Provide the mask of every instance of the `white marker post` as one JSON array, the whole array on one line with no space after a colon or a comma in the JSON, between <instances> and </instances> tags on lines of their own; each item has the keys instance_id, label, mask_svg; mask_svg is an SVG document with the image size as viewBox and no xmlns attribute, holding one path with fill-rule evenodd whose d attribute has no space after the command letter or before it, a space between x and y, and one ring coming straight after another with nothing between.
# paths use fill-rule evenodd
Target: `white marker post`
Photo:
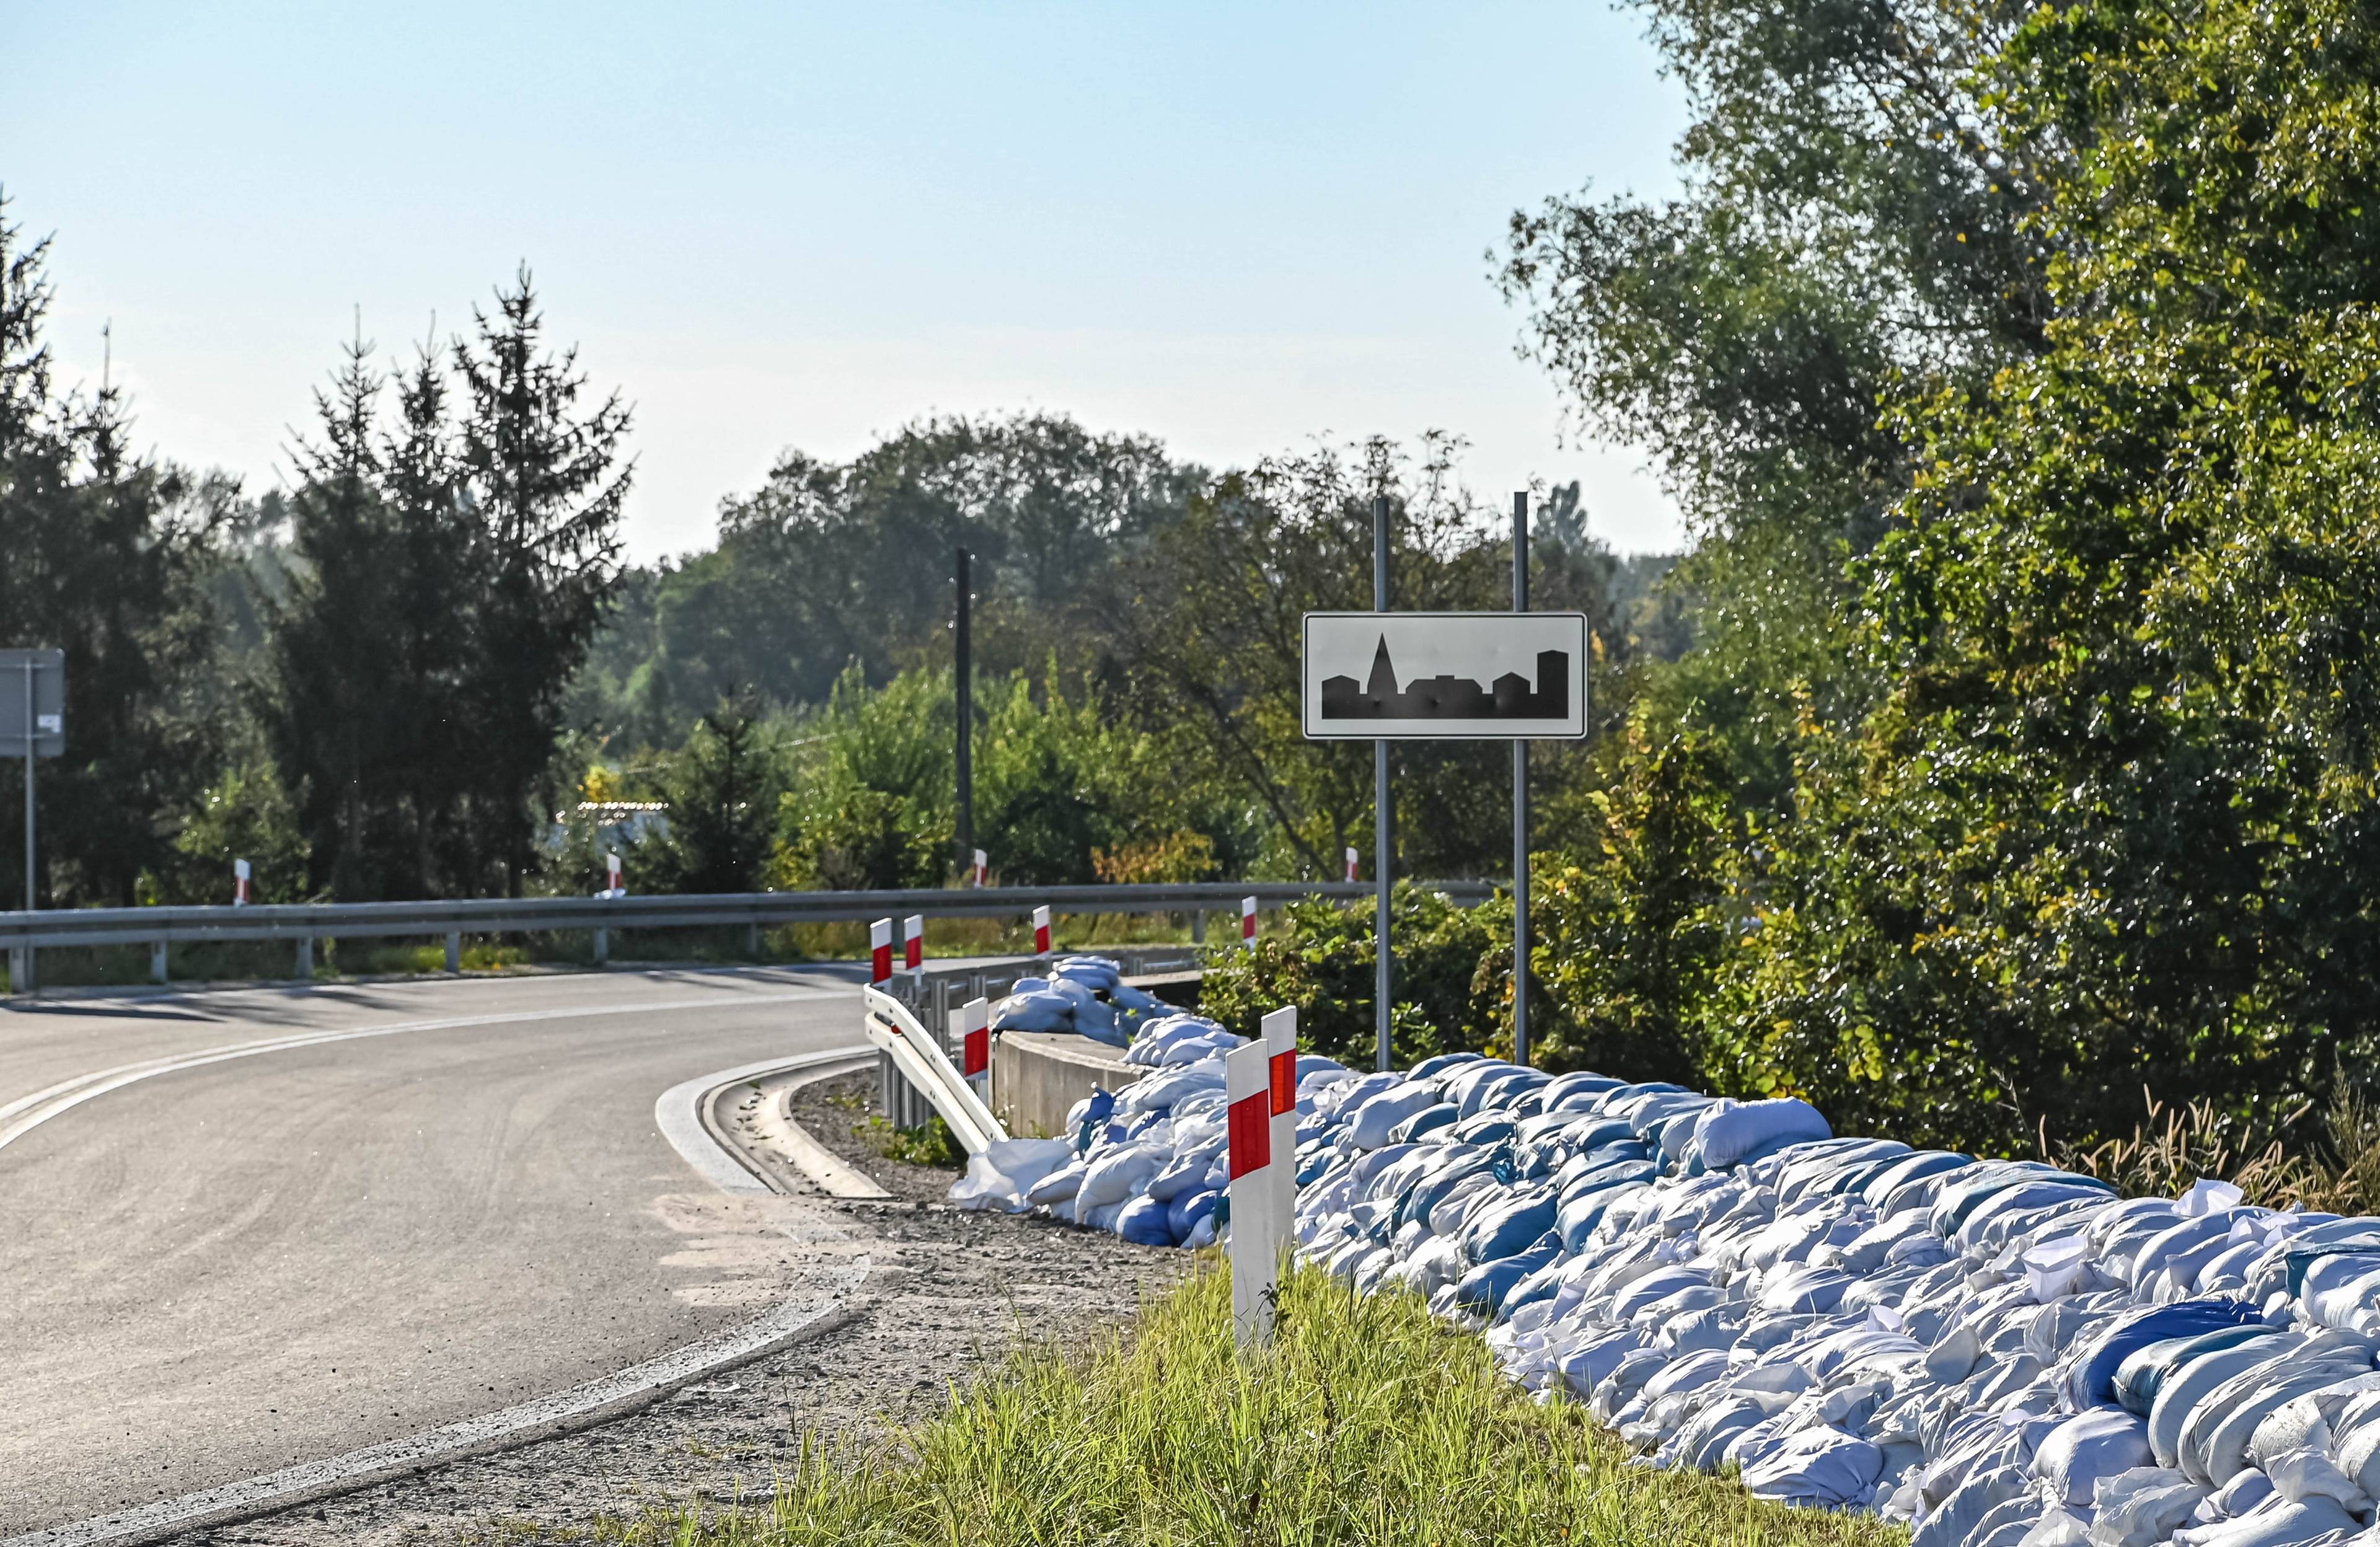
<instances>
[{"instance_id":1,"label":"white marker post","mask_svg":"<svg viewBox=\"0 0 2380 1547\"><path fill-rule=\"evenodd\" d=\"M1293 1005L1269 1012L1261 1018L1259 1041L1268 1054L1269 1146L1273 1157L1271 1196L1277 1244L1284 1243L1294 1234L1294 1211L1297 1193L1296 1131L1297 1010Z\"/></svg>"},{"instance_id":2,"label":"white marker post","mask_svg":"<svg viewBox=\"0 0 2380 1547\"><path fill-rule=\"evenodd\" d=\"M974 883L977 888L982 888L988 885L988 853L980 848L975 848L972 853Z\"/></svg>"},{"instance_id":3,"label":"white marker post","mask_svg":"<svg viewBox=\"0 0 2380 1547\"><path fill-rule=\"evenodd\" d=\"M1257 934L1257 899L1252 895L1242 898L1242 942L1246 950L1254 951Z\"/></svg>"},{"instance_id":4,"label":"white marker post","mask_svg":"<svg viewBox=\"0 0 2380 1547\"><path fill-rule=\"evenodd\" d=\"M923 936L925 922L922 915L912 915L905 920L904 925L905 947L905 966L917 981L922 993L923 961Z\"/></svg>"},{"instance_id":5,"label":"white marker post","mask_svg":"<svg viewBox=\"0 0 2380 1547\"><path fill-rule=\"evenodd\" d=\"M989 1002L982 998L976 998L951 1012L951 1029L961 1052L961 1074L970 1083L988 1082L990 1038L988 1028Z\"/></svg>"},{"instance_id":6,"label":"white marker post","mask_svg":"<svg viewBox=\"0 0 2380 1547\"><path fill-rule=\"evenodd\" d=\"M1047 905L1035 907L1032 914L1035 954L1046 959L1051 953L1051 910Z\"/></svg>"},{"instance_id":7,"label":"white marker post","mask_svg":"<svg viewBox=\"0 0 2380 1547\"><path fill-rule=\"evenodd\" d=\"M1358 881L1359 851L1352 846L1344 849L1345 880L1351 883Z\"/></svg>"},{"instance_id":8,"label":"white marker post","mask_svg":"<svg viewBox=\"0 0 2380 1547\"><path fill-rule=\"evenodd\" d=\"M893 921L890 918L874 920L870 925L871 984L880 988L891 980L892 970L892 932Z\"/></svg>"},{"instance_id":9,"label":"white marker post","mask_svg":"<svg viewBox=\"0 0 2380 1547\"><path fill-rule=\"evenodd\" d=\"M1241 1348L1269 1344L1273 1331L1279 1261L1271 1167L1270 1062L1264 1042L1258 1040L1226 1053L1228 1200L1235 1341Z\"/></svg>"},{"instance_id":10,"label":"white marker post","mask_svg":"<svg viewBox=\"0 0 2380 1547\"><path fill-rule=\"evenodd\" d=\"M607 889L605 896L616 899L626 895L624 879L624 868L622 857L615 853L607 853Z\"/></svg>"},{"instance_id":11,"label":"white marker post","mask_svg":"<svg viewBox=\"0 0 2380 1547\"><path fill-rule=\"evenodd\" d=\"M248 907L251 901L251 884L252 871L250 862L245 859L237 859L235 862L235 893L234 907Z\"/></svg>"}]
</instances>

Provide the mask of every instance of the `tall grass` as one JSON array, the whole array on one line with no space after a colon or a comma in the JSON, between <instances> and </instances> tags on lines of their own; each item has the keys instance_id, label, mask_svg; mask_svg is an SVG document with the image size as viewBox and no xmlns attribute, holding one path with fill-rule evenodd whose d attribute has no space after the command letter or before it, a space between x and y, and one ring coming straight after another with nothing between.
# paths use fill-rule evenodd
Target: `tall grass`
<instances>
[{"instance_id":1,"label":"tall grass","mask_svg":"<svg viewBox=\"0 0 2380 1547\"><path fill-rule=\"evenodd\" d=\"M952 1399L946 1411L880 1448L811 1446L765 1510L651 1517L624 1533L632 1539L710 1547L934 1542L1095 1547L1172 1543L1443 1544L1557 1542L1611 1544L1884 1544L1906 1541L1903 1532L1870 1520L1788 1510L1750 1499L1729 1480L1640 1468L1572 1403L1541 1404L1498 1376L1480 1340L1436 1323L1409 1295L1358 1296L1316 1270L1298 1271L1284 1284L1278 1344L1247 1361L1233 1357L1228 1273L1211 1260L1175 1290L1144 1307L1136 1325L1069 1352L1049 1344L1024 1347Z\"/></svg>"}]
</instances>

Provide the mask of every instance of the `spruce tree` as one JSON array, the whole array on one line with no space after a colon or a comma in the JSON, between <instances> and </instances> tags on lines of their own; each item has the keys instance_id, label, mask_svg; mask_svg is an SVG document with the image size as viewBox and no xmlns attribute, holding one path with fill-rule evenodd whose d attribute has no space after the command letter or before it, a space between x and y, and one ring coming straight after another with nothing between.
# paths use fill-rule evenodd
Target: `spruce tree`
<instances>
[{"instance_id":1,"label":"spruce tree","mask_svg":"<svg viewBox=\"0 0 2380 1547\"><path fill-rule=\"evenodd\" d=\"M382 378L368 366L370 346L358 337L345 347L346 359L328 394L314 395L320 441L298 441L291 452L303 481L292 503L292 546L300 566L291 595L273 610L274 695L271 719L276 753L289 786L301 791L300 822L312 847L315 879L342 902L382 897L388 878L377 857L393 765L408 752L393 707L403 702L407 682L391 649L398 613L389 582L401 559L379 482L382 469L372 433Z\"/></svg>"},{"instance_id":2,"label":"spruce tree","mask_svg":"<svg viewBox=\"0 0 2380 1547\"><path fill-rule=\"evenodd\" d=\"M495 316L474 310L477 338L457 344L453 356L466 401L459 429L459 458L479 523L482 570L464 694L470 706L474 823L482 858L501 866L507 893L515 895L532 861L537 816L530 804L550 766L566 685L590 648L618 574L620 510L634 469L620 455L631 415L615 395L582 409L588 384L574 349L547 353L529 271L523 265L511 290L498 288Z\"/></svg>"}]
</instances>

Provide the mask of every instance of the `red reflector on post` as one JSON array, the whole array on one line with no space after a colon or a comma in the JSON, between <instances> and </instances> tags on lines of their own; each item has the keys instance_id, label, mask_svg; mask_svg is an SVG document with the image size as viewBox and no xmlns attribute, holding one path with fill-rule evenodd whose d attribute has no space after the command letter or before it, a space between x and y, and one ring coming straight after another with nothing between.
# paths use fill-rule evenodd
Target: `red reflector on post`
<instances>
[{"instance_id":1,"label":"red reflector on post","mask_svg":"<svg viewBox=\"0 0 2380 1547\"><path fill-rule=\"evenodd\" d=\"M982 1074L988 1069L990 1034L988 1029L967 1031L963 1040L963 1076L971 1078Z\"/></svg>"},{"instance_id":2,"label":"red reflector on post","mask_svg":"<svg viewBox=\"0 0 2380 1547\"><path fill-rule=\"evenodd\" d=\"M1291 1112L1295 1108L1295 1052L1275 1054L1269 1058L1270 1098L1269 1114L1275 1115Z\"/></svg>"},{"instance_id":3,"label":"red reflector on post","mask_svg":"<svg viewBox=\"0 0 2380 1547\"><path fill-rule=\"evenodd\" d=\"M1234 1179L1270 1164L1270 1117L1269 1093L1262 1091L1232 1103L1228 1110L1227 1139L1230 1177Z\"/></svg>"}]
</instances>

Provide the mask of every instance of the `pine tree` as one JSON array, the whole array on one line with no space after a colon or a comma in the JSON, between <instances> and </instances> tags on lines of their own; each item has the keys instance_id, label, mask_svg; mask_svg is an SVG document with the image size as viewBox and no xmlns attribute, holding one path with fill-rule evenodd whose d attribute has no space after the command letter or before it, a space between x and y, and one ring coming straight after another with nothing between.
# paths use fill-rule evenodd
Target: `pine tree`
<instances>
[{"instance_id":1,"label":"pine tree","mask_svg":"<svg viewBox=\"0 0 2380 1547\"><path fill-rule=\"evenodd\" d=\"M471 707L474 822L483 856L502 865L507 893L515 895L531 860L536 818L530 804L549 768L568 679L586 657L618 576L620 511L634 469L620 457L631 416L614 394L582 413L587 383L573 349L545 354L531 276L524 264L512 289L498 288L495 317L475 311L477 339L455 347L455 365L468 400L459 431L459 457L480 527L482 577L465 694Z\"/></svg>"},{"instance_id":2,"label":"pine tree","mask_svg":"<svg viewBox=\"0 0 2380 1547\"><path fill-rule=\"evenodd\" d=\"M464 689L473 614L473 595L484 556L478 526L467 501L448 410L449 385L441 359L427 347L397 384L397 423L382 443L383 489L396 564L390 577L395 630L387 645L398 667L395 696L388 709L404 752L395 781L404 789L413 894L435 895L450 876L470 891L480 880L457 840L455 815L468 786L473 756Z\"/></svg>"},{"instance_id":3,"label":"pine tree","mask_svg":"<svg viewBox=\"0 0 2380 1547\"><path fill-rule=\"evenodd\" d=\"M299 441L291 453L304 481L292 503L292 546L301 566L291 596L276 608L273 622L275 697L271 714L275 749L286 781L300 791L300 822L312 847L315 876L342 902L383 896L388 875L375 854L394 763L407 754L400 720L390 710L404 701L407 681L392 649L398 612L389 583L401 557L379 481L382 471L372 434L382 378L367 365L372 347L358 337L345 347L346 361L328 394L315 393L320 442Z\"/></svg>"}]
</instances>

